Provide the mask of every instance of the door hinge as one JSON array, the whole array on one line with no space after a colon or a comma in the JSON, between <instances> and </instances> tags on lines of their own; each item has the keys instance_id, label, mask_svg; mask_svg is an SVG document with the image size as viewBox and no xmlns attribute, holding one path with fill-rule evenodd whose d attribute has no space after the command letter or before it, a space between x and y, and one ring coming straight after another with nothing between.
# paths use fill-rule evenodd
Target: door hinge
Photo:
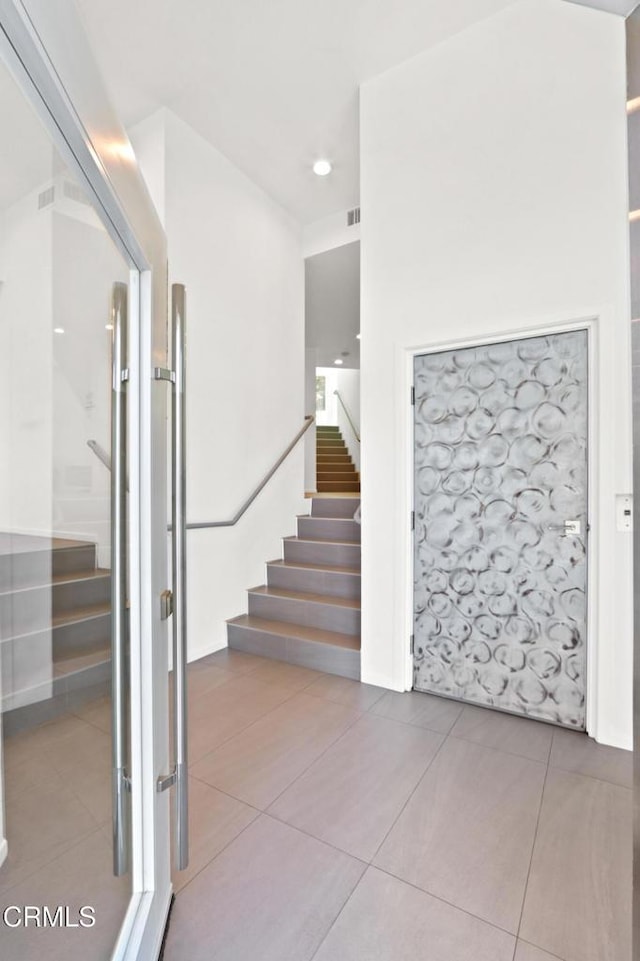
<instances>
[{"instance_id":1,"label":"door hinge","mask_svg":"<svg viewBox=\"0 0 640 961\"><path fill-rule=\"evenodd\" d=\"M415 387L411 385L410 392L410 402L412 406L415 406Z\"/></svg>"},{"instance_id":2,"label":"door hinge","mask_svg":"<svg viewBox=\"0 0 640 961\"><path fill-rule=\"evenodd\" d=\"M412 656L414 653L415 641L415 637L413 633L410 637L410 652Z\"/></svg>"},{"instance_id":3,"label":"door hinge","mask_svg":"<svg viewBox=\"0 0 640 961\"><path fill-rule=\"evenodd\" d=\"M413 509L411 512L411 531L415 531L415 512Z\"/></svg>"}]
</instances>

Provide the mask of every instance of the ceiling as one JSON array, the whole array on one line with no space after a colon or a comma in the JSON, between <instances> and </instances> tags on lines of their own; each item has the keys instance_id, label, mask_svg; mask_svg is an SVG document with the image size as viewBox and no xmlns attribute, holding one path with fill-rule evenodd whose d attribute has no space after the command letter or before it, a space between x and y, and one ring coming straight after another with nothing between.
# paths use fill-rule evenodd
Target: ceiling
<instances>
[{"instance_id":1,"label":"ceiling","mask_svg":"<svg viewBox=\"0 0 640 961\"><path fill-rule=\"evenodd\" d=\"M570 2L608 12L625 16L629 15L638 4L639 0L567 0Z\"/></svg>"},{"instance_id":2,"label":"ceiling","mask_svg":"<svg viewBox=\"0 0 640 961\"><path fill-rule=\"evenodd\" d=\"M358 144L358 90L359 84L512 4L516 0L322 0L174 0L77 0L89 37L113 99L125 125L131 125L163 105L173 110L304 224L359 203ZM335 166L329 178L318 178L310 171L313 160L327 156Z\"/></svg>"},{"instance_id":3,"label":"ceiling","mask_svg":"<svg viewBox=\"0 0 640 961\"><path fill-rule=\"evenodd\" d=\"M354 242L307 258L305 262L305 344L307 348L316 348L316 367L332 367L337 357L342 359L344 368L360 368L360 342L357 338L360 328L360 242Z\"/></svg>"}]
</instances>

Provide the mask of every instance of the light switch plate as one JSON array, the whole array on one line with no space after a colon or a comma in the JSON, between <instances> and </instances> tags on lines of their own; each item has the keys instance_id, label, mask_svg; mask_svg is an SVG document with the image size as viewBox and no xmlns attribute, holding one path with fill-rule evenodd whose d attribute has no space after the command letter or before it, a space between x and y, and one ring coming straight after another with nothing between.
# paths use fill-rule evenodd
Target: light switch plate
<instances>
[{"instance_id":1,"label":"light switch plate","mask_svg":"<svg viewBox=\"0 0 640 961\"><path fill-rule=\"evenodd\" d=\"M624 495L616 495L616 529L620 532L631 532L633 529L633 499L631 494Z\"/></svg>"}]
</instances>

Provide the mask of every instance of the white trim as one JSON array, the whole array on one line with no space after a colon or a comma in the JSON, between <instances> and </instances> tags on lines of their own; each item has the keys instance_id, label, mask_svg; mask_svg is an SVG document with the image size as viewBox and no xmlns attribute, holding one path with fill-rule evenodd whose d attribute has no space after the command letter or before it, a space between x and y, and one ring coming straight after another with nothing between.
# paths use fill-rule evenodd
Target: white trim
<instances>
[{"instance_id":1,"label":"white trim","mask_svg":"<svg viewBox=\"0 0 640 961\"><path fill-rule=\"evenodd\" d=\"M0 868L5 861L8 854L8 844L6 838L2 838L0 841Z\"/></svg>"},{"instance_id":2,"label":"white trim","mask_svg":"<svg viewBox=\"0 0 640 961\"><path fill-rule=\"evenodd\" d=\"M399 348L399 359L403 368L399 381L403 384L405 403L401 408L404 412L402 434L405 446L405 456L402 460L406 467L404 495L408 502L406 517L414 507L415 500L414 481L414 450L413 435L414 407L408 403L409 393L413 384L414 362L416 356L496 343L527 339L531 337L582 330L587 331L588 371L588 483L587 511L590 530L587 540L586 689L586 732L597 737L598 671L599 561L598 540L599 527L597 507L598 479L597 472L599 440L599 399L600 371L603 361L599 347L599 329L603 312L587 312L581 319L569 320L556 318L524 327L520 326L477 337L463 337L446 341L436 340L417 346ZM405 553L406 565L403 618L405 626L404 637L410 638L413 630L414 538L408 524ZM413 658L408 640L403 646L403 666L404 690L411 690L413 685Z\"/></svg>"}]
</instances>

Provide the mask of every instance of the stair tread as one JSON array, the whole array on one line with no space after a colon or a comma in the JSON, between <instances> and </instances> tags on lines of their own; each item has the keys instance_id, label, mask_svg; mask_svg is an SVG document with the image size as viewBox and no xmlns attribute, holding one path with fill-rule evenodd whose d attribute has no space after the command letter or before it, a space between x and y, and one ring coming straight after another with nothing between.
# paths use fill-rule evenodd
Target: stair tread
<instances>
[{"instance_id":1,"label":"stair tread","mask_svg":"<svg viewBox=\"0 0 640 961\"><path fill-rule=\"evenodd\" d=\"M95 605L87 606L74 610L51 616L49 627L42 627L16 634L10 636L2 639L1 643L18 640L22 638L32 637L43 633L51 628L56 629L100 617L109 615L111 611L111 605L108 601Z\"/></svg>"},{"instance_id":2,"label":"stair tread","mask_svg":"<svg viewBox=\"0 0 640 961\"><path fill-rule=\"evenodd\" d=\"M244 614L228 620L227 624L264 632L343 648L358 651L360 650L360 637L285 622L266 619L250 615Z\"/></svg>"},{"instance_id":3,"label":"stair tread","mask_svg":"<svg viewBox=\"0 0 640 961\"><path fill-rule=\"evenodd\" d=\"M321 521L342 522L348 524L353 524L353 518L351 517L336 516L334 517L313 515L311 514L300 514L296 516L298 520L305 520L309 519L315 521Z\"/></svg>"},{"instance_id":4,"label":"stair tread","mask_svg":"<svg viewBox=\"0 0 640 961\"><path fill-rule=\"evenodd\" d=\"M78 608L72 611L64 612L58 615L55 615L51 618L53 627L58 627L87 620L96 617L110 614L111 610L111 605L108 601L100 604L86 606Z\"/></svg>"},{"instance_id":5,"label":"stair tread","mask_svg":"<svg viewBox=\"0 0 640 961\"><path fill-rule=\"evenodd\" d=\"M360 543L352 540L341 540L335 539L313 538L308 536L302 537L294 535L290 535L283 538L284 541L295 542L308 543L316 545L330 545L354 547L360 548Z\"/></svg>"},{"instance_id":6,"label":"stair tread","mask_svg":"<svg viewBox=\"0 0 640 961\"><path fill-rule=\"evenodd\" d=\"M94 542L35 535L12 534L0 532L0 555L7 555L25 553L34 553L42 551L56 551L83 548L96 548Z\"/></svg>"},{"instance_id":7,"label":"stair tread","mask_svg":"<svg viewBox=\"0 0 640 961\"><path fill-rule=\"evenodd\" d=\"M331 573L351 575L360 577L361 573L360 569L333 565L321 564L314 564L305 562L289 561L282 559L275 559L267 562L267 566L277 566L294 569L300 569L308 571L315 571L325 573Z\"/></svg>"},{"instance_id":8,"label":"stair tread","mask_svg":"<svg viewBox=\"0 0 640 961\"><path fill-rule=\"evenodd\" d=\"M294 591L282 588L265 585L260 585L249 589L248 593L287 599L304 602L317 603L339 607L354 610L360 610L360 601L356 599L337 597L333 595L325 595L312 592L298 591Z\"/></svg>"},{"instance_id":9,"label":"stair tread","mask_svg":"<svg viewBox=\"0 0 640 961\"><path fill-rule=\"evenodd\" d=\"M110 577L111 573L109 569L101 569L97 568L86 572L80 571L69 573L54 575L49 580L38 583L13 588L4 592L0 591L0 597L28 592L41 590L48 587L51 588L58 585L76 583L93 580L97 580Z\"/></svg>"}]
</instances>

